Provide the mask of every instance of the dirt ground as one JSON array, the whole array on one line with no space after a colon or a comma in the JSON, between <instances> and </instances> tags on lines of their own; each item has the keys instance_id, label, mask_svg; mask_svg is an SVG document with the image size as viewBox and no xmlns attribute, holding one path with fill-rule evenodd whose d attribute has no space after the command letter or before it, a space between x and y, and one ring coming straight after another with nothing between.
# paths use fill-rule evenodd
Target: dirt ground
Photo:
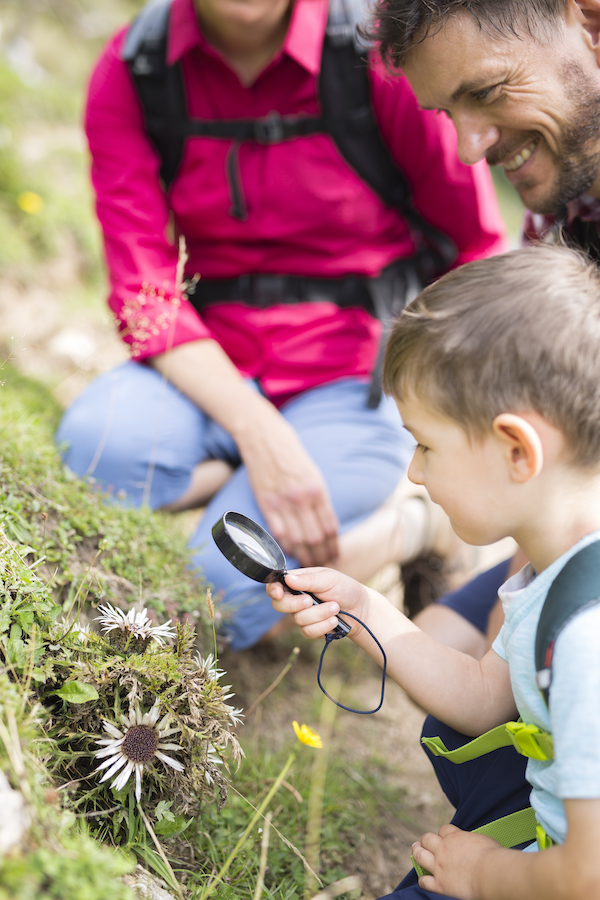
<instances>
[{"instance_id":1,"label":"dirt ground","mask_svg":"<svg viewBox=\"0 0 600 900\"><path fill-rule=\"evenodd\" d=\"M344 862L347 874L360 876L362 887L361 900L373 900L391 891L410 869L410 845L427 830L435 830L452 816L452 808L441 792L425 755L418 745L424 714L393 681L388 678L383 709L370 718L331 708L330 701L322 697L316 682L318 649L300 636L297 643L301 650L298 660L283 682L250 716L243 727L243 739L252 746L255 737L268 735L274 746L289 732L292 718L308 722L320 729L319 720L334 715L328 763L361 784L363 772L373 766L378 772L382 789L377 808L380 814L364 824L365 832ZM221 662L241 704L247 708L277 676L287 661L294 642L289 635L285 640L238 653L221 655ZM364 657L346 674L341 702L365 709L377 706L381 684L380 670ZM329 688L337 666L332 658L324 682ZM401 802L393 803L388 799L401 794ZM329 653L336 653L333 644Z\"/></svg>"}]
</instances>

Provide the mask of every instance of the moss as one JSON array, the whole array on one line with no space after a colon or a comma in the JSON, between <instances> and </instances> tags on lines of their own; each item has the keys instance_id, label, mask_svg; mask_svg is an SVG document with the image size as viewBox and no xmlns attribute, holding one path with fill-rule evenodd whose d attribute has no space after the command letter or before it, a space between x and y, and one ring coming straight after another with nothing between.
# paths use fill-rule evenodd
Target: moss
<instances>
[{"instance_id":1,"label":"moss","mask_svg":"<svg viewBox=\"0 0 600 900\"><path fill-rule=\"evenodd\" d=\"M107 600L126 607L134 601L141 601L161 615L188 615L193 619L201 645L212 646L212 627L208 619L201 574L189 569L189 554L175 518L146 509L136 510L108 502L91 481L82 481L63 468L52 437L61 411L48 391L6 365L2 372L3 384L0 388L0 523L8 540L29 548L31 555L44 557L38 572L65 613L87 602L93 604Z\"/></svg>"}]
</instances>

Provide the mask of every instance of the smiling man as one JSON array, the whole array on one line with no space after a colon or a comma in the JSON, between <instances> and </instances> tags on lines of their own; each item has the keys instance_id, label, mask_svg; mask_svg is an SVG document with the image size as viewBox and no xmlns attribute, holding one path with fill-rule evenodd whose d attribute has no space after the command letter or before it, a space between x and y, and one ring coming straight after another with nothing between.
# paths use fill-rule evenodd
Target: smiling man
<instances>
[{"instance_id":1,"label":"smiling man","mask_svg":"<svg viewBox=\"0 0 600 900\"><path fill-rule=\"evenodd\" d=\"M501 166L531 214L527 218L527 234L543 236L558 222L576 242L588 249L597 243L596 229L582 228L580 223L600 220L600 167L600 2L593 0L431 0L379 0L374 29L383 57L404 71L422 107L437 110L451 118L457 131L459 157L469 165L485 158L490 165Z\"/></svg>"},{"instance_id":2,"label":"smiling man","mask_svg":"<svg viewBox=\"0 0 600 900\"><path fill-rule=\"evenodd\" d=\"M450 117L456 129L460 161L471 166L485 159L491 165L502 167L527 208L524 226L526 240L557 240L561 234L572 244L587 251L600 265L600 0L378 0L371 30L383 58L393 67L402 69L422 108ZM441 641L480 657L490 645L502 620L496 592L507 576L526 562L521 556L511 565L506 561L419 614L418 625Z\"/></svg>"}]
</instances>

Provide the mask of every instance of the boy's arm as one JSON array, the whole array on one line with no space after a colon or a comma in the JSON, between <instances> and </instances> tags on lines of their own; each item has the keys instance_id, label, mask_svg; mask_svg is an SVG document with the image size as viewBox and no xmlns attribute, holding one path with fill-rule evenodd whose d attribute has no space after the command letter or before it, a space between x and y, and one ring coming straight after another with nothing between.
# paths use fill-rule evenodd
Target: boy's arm
<instances>
[{"instance_id":1,"label":"boy's arm","mask_svg":"<svg viewBox=\"0 0 600 900\"><path fill-rule=\"evenodd\" d=\"M423 632L377 592L334 570L312 568L286 573L286 581L293 589L311 591L324 601L320 606L313 605L310 596L288 594L280 584L269 585L268 590L276 610L292 614L307 638L321 638L337 624L337 613L346 609L368 626L382 644L388 660L388 673L420 706L461 733L474 736L516 716L516 710L511 688L507 663L491 650L480 661L439 643ZM380 651L367 631L351 619L345 619L352 626L351 639L381 664L382 660Z\"/></svg>"},{"instance_id":2,"label":"boy's arm","mask_svg":"<svg viewBox=\"0 0 600 900\"><path fill-rule=\"evenodd\" d=\"M582 897L597 900L600 896L600 799L564 800L568 831L565 843L535 854L503 849L492 839L462 831L450 825L442 826L438 835L426 834L413 848L413 856L418 863L433 874L418 879L422 889L465 900L531 900L536 897L545 900L571 900Z\"/></svg>"}]
</instances>

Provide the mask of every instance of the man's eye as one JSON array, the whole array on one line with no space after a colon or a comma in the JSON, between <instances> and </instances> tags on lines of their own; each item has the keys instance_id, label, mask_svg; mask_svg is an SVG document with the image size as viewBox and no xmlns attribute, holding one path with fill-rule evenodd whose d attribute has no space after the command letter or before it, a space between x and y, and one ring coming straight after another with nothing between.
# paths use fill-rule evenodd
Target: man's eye
<instances>
[{"instance_id":1,"label":"man's eye","mask_svg":"<svg viewBox=\"0 0 600 900\"><path fill-rule=\"evenodd\" d=\"M424 445L420 443L418 443L416 449L424 453L427 452L428 448Z\"/></svg>"},{"instance_id":2,"label":"man's eye","mask_svg":"<svg viewBox=\"0 0 600 900\"><path fill-rule=\"evenodd\" d=\"M490 98L490 94L491 95L499 85L495 85L476 91L474 91L471 95L473 99L480 102Z\"/></svg>"}]
</instances>

